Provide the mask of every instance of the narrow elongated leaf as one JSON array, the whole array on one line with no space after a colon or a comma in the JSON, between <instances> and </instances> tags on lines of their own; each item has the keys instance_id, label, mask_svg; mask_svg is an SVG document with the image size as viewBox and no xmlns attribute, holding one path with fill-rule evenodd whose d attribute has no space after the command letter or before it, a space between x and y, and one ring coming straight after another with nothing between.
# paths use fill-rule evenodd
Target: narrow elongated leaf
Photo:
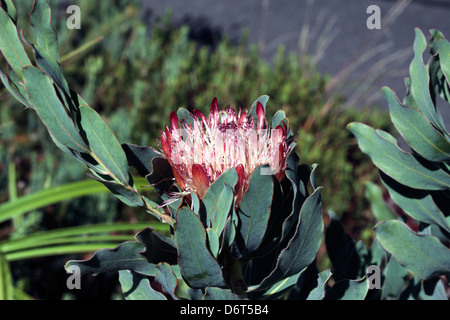
<instances>
[{"instance_id":1,"label":"narrow elongated leaf","mask_svg":"<svg viewBox=\"0 0 450 320\"><path fill-rule=\"evenodd\" d=\"M295 233L285 249L282 250L278 258L275 269L261 283L260 288L265 288L272 285L280 280L298 273L312 263L316 256L320 246L324 226L321 211L321 199L320 195L322 188L317 188L305 201L301 209L300 216L300 220Z\"/></svg>"},{"instance_id":2,"label":"narrow elongated leaf","mask_svg":"<svg viewBox=\"0 0 450 320\"><path fill-rule=\"evenodd\" d=\"M22 68L27 65L30 65L31 63L25 50L19 38L18 34L17 29L13 21L6 11L2 8L0 8L0 50L19 78L22 79Z\"/></svg>"},{"instance_id":3,"label":"narrow elongated leaf","mask_svg":"<svg viewBox=\"0 0 450 320\"><path fill-rule=\"evenodd\" d=\"M435 203L430 193L425 191L421 191L409 188L400 184L382 172L379 173L383 183L389 192L389 194L393 201L398 205L410 216L418 221L433 225L439 226L448 232L450 232L450 225L443 213Z\"/></svg>"},{"instance_id":4,"label":"narrow elongated leaf","mask_svg":"<svg viewBox=\"0 0 450 320\"><path fill-rule=\"evenodd\" d=\"M17 10L16 9L12 0L4 0L0 2L1 9L2 8L6 11L13 21L15 23L16 23L18 16Z\"/></svg>"},{"instance_id":5,"label":"narrow elongated leaf","mask_svg":"<svg viewBox=\"0 0 450 320\"><path fill-rule=\"evenodd\" d=\"M136 189L136 188L130 185L125 185L110 181L102 180L104 179L99 179L92 177L94 179L104 184L116 197L127 205L133 207L138 207L144 205L144 199ZM128 181L132 183L133 179L132 181L131 175Z\"/></svg>"},{"instance_id":6,"label":"narrow elongated leaf","mask_svg":"<svg viewBox=\"0 0 450 320\"><path fill-rule=\"evenodd\" d=\"M432 170L425 167L411 154L402 151L397 145L396 139L386 132L380 130L376 130L362 123L351 123L348 127L351 132L356 136L359 146L362 151L370 156L374 164L381 170L394 179L403 184L413 188L429 190L440 190L450 188L450 175L441 169Z\"/></svg>"},{"instance_id":7,"label":"narrow elongated leaf","mask_svg":"<svg viewBox=\"0 0 450 320\"><path fill-rule=\"evenodd\" d=\"M123 294L127 300L167 300L165 296L161 293L153 289L150 284L149 280L141 275L134 273L129 270L119 270L119 281L121 285Z\"/></svg>"},{"instance_id":8,"label":"narrow elongated leaf","mask_svg":"<svg viewBox=\"0 0 450 320\"><path fill-rule=\"evenodd\" d=\"M269 218L271 210L272 200L274 192L274 186L272 176L260 174L262 170L266 167L264 166L260 166L255 169L250 178L249 186L247 191L244 195L237 213L241 223L239 231L244 245L244 254L249 254L257 250L261 243L267 228Z\"/></svg>"},{"instance_id":9,"label":"narrow elongated leaf","mask_svg":"<svg viewBox=\"0 0 450 320\"><path fill-rule=\"evenodd\" d=\"M24 105L29 108L34 108L31 103L27 100L27 97L24 97L19 90L16 85L7 78L7 76L0 71L0 78L5 87L13 96L15 98Z\"/></svg>"},{"instance_id":10,"label":"narrow elongated leaf","mask_svg":"<svg viewBox=\"0 0 450 320\"><path fill-rule=\"evenodd\" d=\"M37 68L31 66L27 66L23 70L24 81L28 91L28 94L40 118L47 128L58 141L64 145L79 152L87 152L88 148L65 109L58 97L49 78Z\"/></svg>"},{"instance_id":11,"label":"narrow elongated leaf","mask_svg":"<svg viewBox=\"0 0 450 320\"><path fill-rule=\"evenodd\" d=\"M391 89L384 87L382 92L389 104L391 118L399 133L403 136L405 140L414 150L425 158L431 161L445 161L450 160L450 143L439 131L435 129L425 117L417 110L401 104L395 94Z\"/></svg>"},{"instance_id":12,"label":"narrow elongated leaf","mask_svg":"<svg viewBox=\"0 0 450 320\"><path fill-rule=\"evenodd\" d=\"M13 280L9 264L2 252L0 252L0 301L3 300L13 300L14 298L14 289Z\"/></svg>"},{"instance_id":13,"label":"narrow elongated leaf","mask_svg":"<svg viewBox=\"0 0 450 320\"><path fill-rule=\"evenodd\" d=\"M414 232L407 226L403 223L397 220L389 220L378 224L375 228L377 238L381 245L389 252L407 269L422 279L429 279L435 276L450 272L450 250L441 243L434 236L426 235L419 235Z\"/></svg>"},{"instance_id":14,"label":"narrow elongated leaf","mask_svg":"<svg viewBox=\"0 0 450 320\"><path fill-rule=\"evenodd\" d=\"M218 263L207 248L207 243L206 232L198 216L187 207L182 207L178 212L175 231L175 238L178 250L179 262L181 273L183 277L190 287L194 288L215 287L222 287L226 284L222 275L222 271Z\"/></svg>"},{"instance_id":15,"label":"narrow elongated leaf","mask_svg":"<svg viewBox=\"0 0 450 320\"><path fill-rule=\"evenodd\" d=\"M439 43L439 57L441 64L441 68L447 80L447 83L450 84L450 44L446 39L442 39Z\"/></svg>"},{"instance_id":16,"label":"narrow elongated leaf","mask_svg":"<svg viewBox=\"0 0 450 320\"><path fill-rule=\"evenodd\" d=\"M58 39L56 31L52 28L51 23L51 10L47 2L43 0L36 0L31 12L31 23L36 32L37 40L37 44L49 53L55 60L59 62L59 54Z\"/></svg>"},{"instance_id":17,"label":"narrow elongated leaf","mask_svg":"<svg viewBox=\"0 0 450 320\"><path fill-rule=\"evenodd\" d=\"M52 79L63 91L66 97L70 97L70 90L67 82L64 76L59 63L50 53L40 46L32 43L27 39L23 33L21 33L22 38L24 42L28 44L35 54L37 66L42 69L45 73L49 75Z\"/></svg>"},{"instance_id":18,"label":"narrow elongated leaf","mask_svg":"<svg viewBox=\"0 0 450 320\"><path fill-rule=\"evenodd\" d=\"M121 244L113 249L102 249L96 252L87 260L71 260L66 263L65 268L67 270L72 266L77 266L80 268L81 274L89 274L96 275L105 272L113 272L121 270L130 270L148 276L155 276L157 271L155 264L150 263L140 254L144 249L143 244L135 241L129 241Z\"/></svg>"},{"instance_id":19,"label":"narrow elongated leaf","mask_svg":"<svg viewBox=\"0 0 450 320\"><path fill-rule=\"evenodd\" d=\"M414 58L410 65L411 85L411 92L418 108L433 125L437 129L442 132L446 132L442 119L435 107L431 98L429 87L429 83L430 81L428 71L423 62L422 56L427 44L425 37L419 28L415 28L414 54Z\"/></svg>"},{"instance_id":20,"label":"narrow elongated leaf","mask_svg":"<svg viewBox=\"0 0 450 320\"><path fill-rule=\"evenodd\" d=\"M96 111L86 105L81 105L79 108L81 120L80 121L81 126L85 133L85 137L96 159L103 167L106 172L118 182L128 186L129 181L128 166L126 155L117 139L109 127Z\"/></svg>"}]
</instances>

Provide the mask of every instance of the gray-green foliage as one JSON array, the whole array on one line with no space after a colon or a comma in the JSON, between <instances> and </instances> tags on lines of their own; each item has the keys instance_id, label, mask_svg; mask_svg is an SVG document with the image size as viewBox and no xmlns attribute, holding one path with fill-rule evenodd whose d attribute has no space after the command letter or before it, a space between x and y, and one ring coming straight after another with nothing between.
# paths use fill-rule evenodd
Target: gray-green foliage
<instances>
[{"instance_id":1,"label":"gray-green foliage","mask_svg":"<svg viewBox=\"0 0 450 320\"><path fill-rule=\"evenodd\" d=\"M387 251L391 259L385 270L387 276L383 290L383 298L394 297L416 298L420 290L420 298L445 299L445 291L439 276L447 275L447 283L450 269L450 251L448 247L450 236L449 200L450 196L450 136L440 112L448 112L449 104L449 43L439 31L432 30L429 44L431 59L425 64L422 56L428 44L421 30L415 29L414 57L410 65L410 78L406 78L407 93L403 100L399 100L393 91L385 86L382 91L389 105L391 119L398 132L411 149L405 150L399 147L397 139L384 131L359 123L349 124L349 130L356 136L360 149L369 155L374 164L380 171L381 180L391 198L402 210L403 216L398 218L388 207L382 204L381 192L373 184L369 184L368 194L374 207L377 218L380 222L375 228L377 242ZM399 275L403 274L404 279L395 278L394 271ZM408 283L407 289L402 292L404 284ZM408 277L406 270L413 276ZM426 286L429 293L424 292ZM415 287L420 289L414 293Z\"/></svg>"}]
</instances>

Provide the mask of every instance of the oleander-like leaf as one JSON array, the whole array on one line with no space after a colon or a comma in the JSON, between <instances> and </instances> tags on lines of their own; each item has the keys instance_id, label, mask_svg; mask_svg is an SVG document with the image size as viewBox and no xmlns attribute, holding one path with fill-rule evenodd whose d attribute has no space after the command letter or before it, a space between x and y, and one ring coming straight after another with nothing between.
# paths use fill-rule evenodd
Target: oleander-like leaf
<instances>
[{"instance_id":1,"label":"oleander-like leaf","mask_svg":"<svg viewBox=\"0 0 450 320\"><path fill-rule=\"evenodd\" d=\"M392 121L405 140L414 150L425 158L431 161L446 161L450 160L450 143L439 131L435 129L425 117L418 110L401 104L395 94L391 89L384 87L382 92L389 104L390 112Z\"/></svg>"},{"instance_id":2,"label":"oleander-like leaf","mask_svg":"<svg viewBox=\"0 0 450 320\"><path fill-rule=\"evenodd\" d=\"M59 62L59 54L58 39L56 31L52 28L51 23L51 10L46 0L36 0L32 9L31 14L31 23L36 32L37 44L49 53L55 60Z\"/></svg>"},{"instance_id":3,"label":"oleander-like leaf","mask_svg":"<svg viewBox=\"0 0 450 320\"><path fill-rule=\"evenodd\" d=\"M441 64L441 68L447 80L447 83L450 84L450 44L446 39L442 39L439 43L439 57Z\"/></svg>"},{"instance_id":4,"label":"oleander-like leaf","mask_svg":"<svg viewBox=\"0 0 450 320\"><path fill-rule=\"evenodd\" d=\"M422 57L423 53L426 48L427 44L425 37L419 28L415 28L414 54L414 58L410 65L411 85L411 92L417 105L417 107L432 124L437 129L442 132L446 132L442 118L434 106L429 89L429 84L430 80L428 71L426 66L424 65Z\"/></svg>"},{"instance_id":5,"label":"oleander-like leaf","mask_svg":"<svg viewBox=\"0 0 450 320\"><path fill-rule=\"evenodd\" d=\"M389 220L378 224L375 228L377 238L381 245L389 252L407 269L417 276L423 279L429 279L436 276L450 272L450 249L446 248L436 237L429 235L419 235L414 232L405 224L397 220Z\"/></svg>"},{"instance_id":6,"label":"oleander-like leaf","mask_svg":"<svg viewBox=\"0 0 450 320\"><path fill-rule=\"evenodd\" d=\"M16 23L18 16L17 10L16 9L12 0L4 0L0 2L1 9L2 7L8 14L10 16L14 23Z\"/></svg>"},{"instance_id":7,"label":"oleander-like leaf","mask_svg":"<svg viewBox=\"0 0 450 320\"><path fill-rule=\"evenodd\" d=\"M129 184L128 164L126 156L119 142L109 127L97 112L87 105L82 105L79 107L80 117L80 125L85 134L85 138L97 162L102 165L102 168L106 171L99 173L109 175L117 182L125 185Z\"/></svg>"},{"instance_id":8,"label":"oleander-like leaf","mask_svg":"<svg viewBox=\"0 0 450 320\"><path fill-rule=\"evenodd\" d=\"M175 231L175 239L178 250L178 257L179 265L183 278L191 288L220 287L225 287L225 282L222 275L222 271L218 263L208 249L206 232L201 221L195 213L187 207L183 207L178 210Z\"/></svg>"},{"instance_id":9,"label":"oleander-like leaf","mask_svg":"<svg viewBox=\"0 0 450 320\"><path fill-rule=\"evenodd\" d=\"M145 277L141 275L135 273L129 270L119 270L119 279L124 297L128 300L168 300L162 293L155 290L151 287L149 280Z\"/></svg>"},{"instance_id":10,"label":"oleander-like leaf","mask_svg":"<svg viewBox=\"0 0 450 320\"><path fill-rule=\"evenodd\" d=\"M17 29L13 21L6 11L2 7L0 10L0 50L3 54L5 58L8 62L19 78L22 79L22 68L27 65L31 65L31 62L19 38Z\"/></svg>"},{"instance_id":11,"label":"oleander-like leaf","mask_svg":"<svg viewBox=\"0 0 450 320\"><path fill-rule=\"evenodd\" d=\"M22 94L18 88L14 83L14 82L10 81L7 76L0 71L0 78L2 82L5 87L13 96L15 98L25 106L29 108L34 109L33 105L27 100L29 96L26 96L22 95Z\"/></svg>"},{"instance_id":12,"label":"oleander-like leaf","mask_svg":"<svg viewBox=\"0 0 450 320\"><path fill-rule=\"evenodd\" d=\"M32 66L28 66L23 69L24 84L27 88L29 97L33 104L40 118L54 137L62 144L67 147L80 152L87 152L89 148L85 143L58 97L54 88L49 78L42 72L38 69Z\"/></svg>"},{"instance_id":13,"label":"oleander-like leaf","mask_svg":"<svg viewBox=\"0 0 450 320\"><path fill-rule=\"evenodd\" d=\"M437 168L430 169L422 165L412 154L402 151L397 145L396 139L388 133L381 130L376 130L362 123L352 123L348 125L349 130L356 136L360 149L371 157L373 163L381 170L394 179L403 184L413 188L429 190L444 190L450 188L450 175L441 169Z\"/></svg>"},{"instance_id":14,"label":"oleander-like leaf","mask_svg":"<svg viewBox=\"0 0 450 320\"><path fill-rule=\"evenodd\" d=\"M256 168L251 175L248 189L243 198L237 212L240 222L240 226L239 230L240 236L240 242L242 242L243 254L250 254L258 249L261 244L268 225L274 191L274 185L272 175L265 175L261 174L261 170L267 167L263 165Z\"/></svg>"}]
</instances>

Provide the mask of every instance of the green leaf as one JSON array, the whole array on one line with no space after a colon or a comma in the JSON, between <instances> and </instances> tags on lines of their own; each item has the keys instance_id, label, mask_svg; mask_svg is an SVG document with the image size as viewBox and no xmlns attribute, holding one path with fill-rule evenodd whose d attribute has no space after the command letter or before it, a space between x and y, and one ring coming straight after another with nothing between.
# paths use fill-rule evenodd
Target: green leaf
<instances>
[{"instance_id":1,"label":"green leaf","mask_svg":"<svg viewBox=\"0 0 450 320\"><path fill-rule=\"evenodd\" d=\"M2 8L0 8L0 50L19 78L22 79L22 68L27 65L31 65L31 61L30 61L26 52L19 38L18 34L17 29L13 21L6 11Z\"/></svg>"},{"instance_id":2,"label":"green leaf","mask_svg":"<svg viewBox=\"0 0 450 320\"><path fill-rule=\"evenodd\" d=\"M401 104L395 94L391 89L384 87L382 92L389 104L390 112L392 121L407 143L418 153L428 160L437 162L450 160L450 143L442 134L433 127L430 123L418 110Z\"/></svg>"},{"instance_id":3,"label":"green leaf","mask_svg":"<svg viewBox=\"0 0 450 320\"><path fill-rule=\"evenodd\" d=\"M294 275L300 272L312 263L316 256L320 246L324 227L321 210L321 199L320 195L322 188L317 188L305 201L300 212L300 219L295 233L288 243L287 247L282 250L277 260L276 267L261 283L260 288L265 288L283 279Z\"/></svg>"},{"instance_id":4,"label":"green leaf","mask_svg":"<svg viewBox=\"0 0 450 320\"><path fill-rule=\"evenodd\" d=\"M417 105L417 107L423 114L433 125L437 129L443 133L446 132L442 119L435 107L432 100L429 89L429 82L430 82L428 70L424 64L422 58L423 53L426 48L427 44L425 37L419 28L415 28L414 54L414 58L410 65L411 85L411 92Z\"/></svg>"},{"instance_id":5,"label":"green leaf","mask_svg":"<svg viewBox=\"0 0 450 320\"><path fill-rule=\"evenodd\" d=\"M331 277L331 273L330 268L319 273L317 281L317 285L309 294L307 298L307 300L322 300L325 296L325 287L327 283Z\"/></svg>"},{"instance_id":6,"label":"green leaf","mask_svg":"<svg viewBox=\"0 0 450 320\"><path fill-rule=\"evenodd\" d=\"M17 10L16 9L12 0L4 0L0 2L1 9L2 8L6 11L13 21L15 23L16 23L18 16Z\"/></svg>"},{"instance_id":7,"label":"green leaf","mask_svg":"<svg viewBox=\"0 0 450 320\"><path fill-rule=\"evenodd\" d=\"M362 123L352 123L348 125L349 130L356 136L359 146L362 151L370 156L375 166L399 182L413 188L429 190L440 190L450 188L450 175L441 169L430 169L423 166L412 154L403 152L397 145L396 139L386 132L380 130L376 130Z\"/></svg>"},{"instance_id":8,"label":"green leaf","mask_svg":"<svg viewBox=\"0 0 450 320\"><path fill-rule=\"evenodd\" d=\"M106 123L97 112L87 105L81 105L79 108L81 118L80 123L86 139L95 159L101 164L105 172L100 172L98 173L110 175L117 182L125 185L129 184L128 164L126 156L119 142Z\"/></svg>"},{"instance_id":9,"label":"green leaf","mask_svg":"<svg viewBox=\"0 0 450 320\"><path fill-rule=\"evenodd\" d=\"M220 245L219 241L219 237L215 230L210 228L207 228L206 230L208 238L209 248L214 257L217 258L217 256L219 252L220 247L218 246Z\"/></svg>"},{"instance_id":10,"label":"green leaf","mask_svg":"<svg viewBox=\"0 0 450 320\"><path fill-rule=\"evenodd\" d=\"M65 268L67 270L72 266L77 266L80 268L81 274L89 274L96 275L105 272L113 272L121 270L128 270L149 276L156 276L157 270L154 264L150 263L139 253L144 250L143 244L135 241L128 241L130 242L125 242L112 249L102 249L94 253L92 257L86 260L71 260L66 263Z\"/></svg>"},{"instance_id":11,"label":"green leaf","mask_svg":"<svg viewBox=\"0 0 450 320\"><path fill-rule=\"evenodd\" d=\"M30 43L22 32L22 38L25 43L28 44L35 54L36 62L39 68L41 68L63 91L66 98L70 99L70 90L67 82L64 76L59 63L52 55L40 46Z\"/></svg>"},{"instance_id":12,"label":"green leaf","mask_svg":"<svg viewBox=\"0 0 450 320\"><path fill-rule=\"evenodd\" d=\"M214 287L209 287L205 289L205 295L203 296L203 300L248 300L245 298L237 295L229 291L220 288Z\"/></svg>"},{"instance_id":13,"label":"green leaf","mask_svg":"<svg viewBox=\"0 0 450 320\"><path fill-rule=\"evenodd\" d=\"M127 205L133 207L137 207L144 206L144 199L136 189L134 186L121 184L111 181L109 181L91 176L94 179L100 182L106 186L116 197ZM130 183L133 181L130 175L129 181Z\"/></svg>"},{"instance_id":14,"label":"green leaf","mask_svg":"<svg viewBox=\"0 0 450 320\"><path fill-rule=\"evenodd\" d=\"M383 282L381 300L389 299L393 299L398 300L401 294L405 284L407 273L406 269L402 267L400 263L393 257L391 257L385 268L384 273L385 278Z\"/></svg>"},{"instance_id":15,"label":"green leaf","mask_svg":"<svg viewBox=\"0 0 450 320\"><path fill-rule=\"evenodd\" d=\"M55 60L59 62L59 54L58 39L56 31L52 28L51 23L51 10L47 2L43 0L36 0L31 12L31 18L30 16L31 24L36 31L37 41L37 45L41 47L49 53Z\"/></svg>"},{"instance_id":16,"label":"green leaf","mask_svg":"<svg viewBox=\"0 0 450 320\"><path fill-rule=\"evenodd\" d=\"M380 171L380 176L384 185L389 192L389 194L393 201L398 205L410 216L416 220L429 224L439 226L448 232L450 232L450 226L443 213L436 204L429 192L409 188L400 184Z\"/></svg>"},{"instance_id":17,"label":"green leaf","mask_svg":"<svg viewBox=\"0 0 450 320\"><path fill-rule=\"evenodd\" d=\"M447 80L447 83L450 84L450 44L446 39L442 39L439 43L439 57L441 64L441 68Z\"/></svg>"},{"instance_id":18,"label":"green leaf","mask_svg":"<svg viewBox=\"0 0 450 320\"><path fill-rule=\"evenodd\" d=\"M24 83L27 88L30 99L33 103L35 109L42 121L57 140L64 145L79 152L88 152L88 148L79 133L58 97L52 84L47 76L35 67L31 66L27 66L23 70Z\"/></svg>"},{"instance_id":19,"label":"green leaf","mask_svg":"<svg viewBox=\"0 0 450 320\"><path fill-rule=\"evenodd\" d=\"M375 228L377 238L381 245L397 259L403 266L414 274L423 279L429 279L435 276L450 272L450 250L441 243L434 236L426 235L418 235L402 222L395 220L389 220L378 224Z\"/></svg>"},{"instance_id":20,"label":"green leaf","mask_svg":"<svg viewBox=\"0 0 450 320\"><path fill-rule=\"evenodd\" d=\"M219 287L225 286L225 282L222 275L222 271L218 263L207 248L207 243L206 232L198 216L187 207L183 207L178 211L175 230L175 240L177 245L179 258L179 264L182 276L188 285L192 288Z\"/></svg>"},{"instance_id":21,"label":"green leaf","mask_svg":"<svg viewBox=\"0 0 450 320\"><path fill-rule=\"evenodd\" d=\"M347 280L347 279L339 281L329 290L325 296L324 300L364 300L367 294L369 289L369 285L368 281L365 277L359 280Z\"/></svg>"},{"instance_id":22,"label":"green leaf","mask_svg":"<svg viewBox=\"0 0 450 320\"><path fill-rule=\"evenodd\" d=\"M232 168L222 174L208 189L202 201L206 209L206 217L207 225L209 226L219 235L221 234L225 226L228 215L232 206L234 197L233 192L238 179L236 169Z\"/></svg>"},{"instance_id":23,"label":"green leaf","mask_svg":"<svg viewBox=\"0 0 450 320\"><path fill-rule=\"evenodd\" d=\"M375 184L369 181L365 185L366 190L365 195L366 198L370 203L371 208L374 215L378 221L383 221L389 219L396 219L397 217L393 211L387 206L383 199L382 192L380 188Z\"/></svg>"},{"instance_id":24,"label":"green leaf","mask_svg":"<svg viewBox=\"0 0 450 320\"><path fill-rule=\"evenodd\" d=\"M258 249L261 244L267 228L270 214L271 212L272 198L274 193L274 184L271 175L262 174L261 170L265 169L268 167L263 165L257 167L253 172L250 178L249 186L243 197L237 213L241 224L239 230L244 250L243 254L250 254Z\"/></svg>"},{"instance_id":25,"label":"green leaf","mask_svg":"<svg viewBox=\"0 0 450 320\"><path fill-rule=\"evenodd\" d=\"M162 287L163 291L168 294L175 300L179 300L175 293L176 292L177 282L177 278L172 269L170 265L166 263L161 263L156 266L158 270L157 275L156 273L155 281L159 283Z\"/></svg>"},{"instance_id":26,"label":"green leaf","mask_svg":"<svg viewBox=\"0 0 450 320\"><path fill-rule=\"evenodd\" d=\"M149 280L141 275L135 273L128 270L119 270L119 281L121 285L123 294L127 300L167 300L163 294L153 289L150 284Z\"/></svg>"},{"instance_id":27,"label":"green leaf","mask_svg":"<svg viewBox=\"0 0 450 320\"><path fill-rule=\"evenodd\" d=\"M15 84L7 78L7 76L0 71L0 78L5 87L13 96L15 98L24 105L29 108L34 109L33 105L27 100L27 97L24 97L19 90Z\"/></svg>"}]
</instances>

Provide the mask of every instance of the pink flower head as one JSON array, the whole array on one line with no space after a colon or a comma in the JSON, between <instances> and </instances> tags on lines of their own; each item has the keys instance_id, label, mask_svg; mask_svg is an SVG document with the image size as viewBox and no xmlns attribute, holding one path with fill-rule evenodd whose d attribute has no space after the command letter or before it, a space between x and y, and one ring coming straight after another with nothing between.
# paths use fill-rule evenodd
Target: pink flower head
<instances>
[{"instance_id":1,"label":"pink flower head","mask_svg":"<svg viewBox=\"0 0 450 320\"><path fill-rule=\"evenodd\" d=\"M165 129L161 134L160 142L162 151L172 168L173 174L179 187L183 192L194 193L202 200L209 186L223 173L231 168L235 168L238 174L238 181L235 187L234 193L237 198L236 203L238 204L247 190L251 175L256 167L265 164L269 164L268 174L275 175L280 182L284 175L287 157L292 148L286 141L288 129L284 122L275 128L271 127L265 119L265 111L261 103L257 103L256 111L257 119L253 118L247 111L243 112L239 109L238 113L230 106L219 112L217 100L215 97L211 104L211 108L208 117L198 110L192 111L192 121L179 121L176 113L172 112L170 118L170 127L166 125Z\"/></svg>"}]
</instances>

